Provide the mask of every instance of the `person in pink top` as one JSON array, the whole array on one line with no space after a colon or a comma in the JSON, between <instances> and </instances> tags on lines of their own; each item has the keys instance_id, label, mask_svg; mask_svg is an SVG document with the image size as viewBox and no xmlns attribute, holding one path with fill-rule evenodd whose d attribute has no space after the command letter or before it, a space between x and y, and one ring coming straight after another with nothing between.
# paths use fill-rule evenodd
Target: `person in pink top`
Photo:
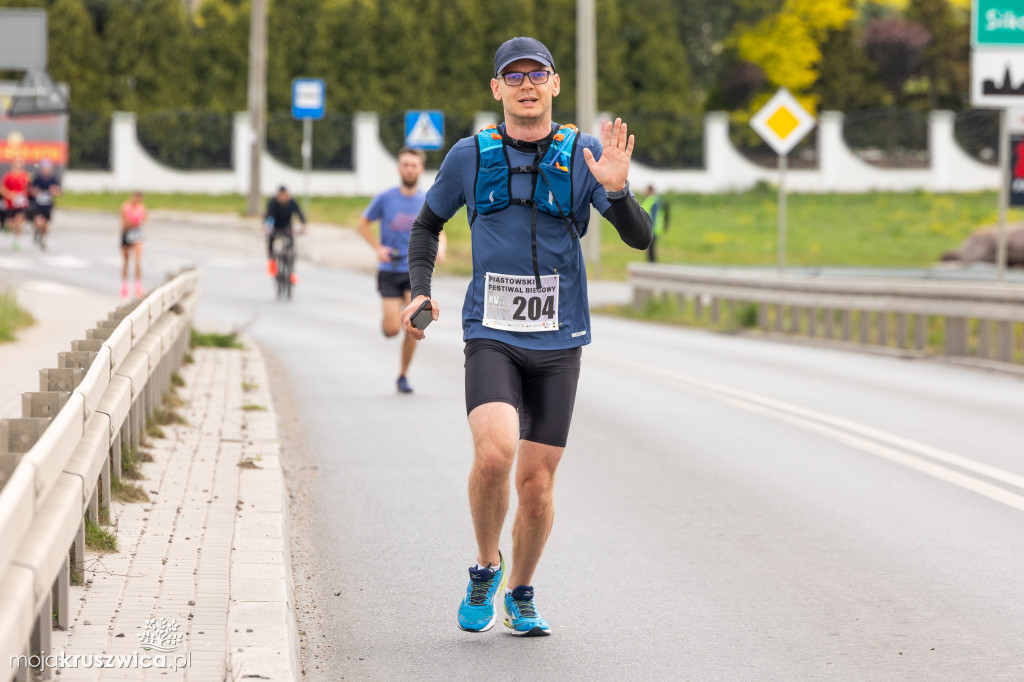
<instances>
[{"instance_id":1,"label":"person in pink top","mask_svg":"<svg viewBox=\"0 0 1024 682\"><path fill-rule=\"evenodd\" d=\"M146 220L147 216L145 207L142 201L142 193L137 191L121 206L121 248L123 259L121 298L126 299L130 298L128 275L130 257L134 254L135 264L135 295L140 298L146 293L141 281L142 225Z\"/></svg>"}]
</instances>

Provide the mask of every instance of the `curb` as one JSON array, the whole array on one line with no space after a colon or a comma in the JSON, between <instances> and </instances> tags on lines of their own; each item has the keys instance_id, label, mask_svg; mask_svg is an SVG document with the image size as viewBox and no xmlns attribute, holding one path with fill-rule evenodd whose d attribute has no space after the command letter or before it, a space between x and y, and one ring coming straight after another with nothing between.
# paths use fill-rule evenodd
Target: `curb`
<instances>
[{"instance_id":1,"label":"curb","mask_svg":"<svg viewBox=\"0 0 1024 682\"><path fill-rule=\"evenodd\" d=\"M258 347L251 338L243 336L242 380L251 388L244 393L247 405L266 407L244 412L241 429L241 461L250 461L250 467L239 467L239 502L231 553L228 622L228 675L231 680L253 679L300 680L299 642L290 546L290 508L280 456L281 446L266 366Z\"/></svg>"}]
</instances>

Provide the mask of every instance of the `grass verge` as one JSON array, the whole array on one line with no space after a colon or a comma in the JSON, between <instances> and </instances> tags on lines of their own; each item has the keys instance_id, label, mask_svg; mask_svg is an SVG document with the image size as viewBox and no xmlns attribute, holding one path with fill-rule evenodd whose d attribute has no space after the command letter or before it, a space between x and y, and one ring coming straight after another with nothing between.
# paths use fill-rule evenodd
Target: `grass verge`
<instances>
[{"instance_id":1,"label":"grass verge","mask_svg":"<svg viewBox=\"0 0 1024 682\"><path fill-rule=\"evenodd\" d=\"M190 343L191 347L207 347L224 348L243 349L244 347L237 339L237 334L234 332L228 334L214 333L200 333L193 328L190 331Z\"/></svg>"},{"instance_id":2,"label":"grass verge","mask_svg":"<svg viewBox=\"0 0 1024 682\"><path fill-rule=\"evenodd\" d=\"M33 316L18 305L15 293L10 290L0 290L0 342L7 342L15 340L17 331L34 323Z\"/></svg>"},{"instance_id":3,"label":"grass verge","mask_svg":"<svg viewBox=\"0 0 1024 682\"><path fill-rule=\"evenodd\" d=\"M111 553L119 551L116 536L106 528L102 527L87 517L85 520L85 543L86 547L95 551Z\"/></svg>"},{"instance_id":4,"label":"grass verge","mask_svg":"<svg viewBox=\"0 0 1024 682\"><path fill-rule=\"evenodd\" d=\"M143 478L139 466L141 460L139 451L137 447L128 447L122 443L121 454L121 469L122 477L133 480L139 480Z\"/></svg>"},{"instance_id":5,"label":"grass verge","mask_svg":"<svg viewBox=\"0 0 1024 682\"><path fill-rule=\"evenodd\" d=\"M139 485L123 479L111 478L111 493L113 499L123 503L144 502L151 502L150 498L147 492Z\"/></svg>"}]
</instances>

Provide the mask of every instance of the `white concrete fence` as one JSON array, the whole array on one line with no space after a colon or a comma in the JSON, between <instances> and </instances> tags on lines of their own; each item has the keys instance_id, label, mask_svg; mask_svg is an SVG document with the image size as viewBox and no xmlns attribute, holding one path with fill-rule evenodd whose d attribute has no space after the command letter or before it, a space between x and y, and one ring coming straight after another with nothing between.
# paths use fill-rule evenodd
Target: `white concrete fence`
<instances>
[{"instance_id":1,"label":"white concrete fence","mask_svg":"<svg viewBox=\"0 0 1024 682\"><path fill-rule=\"evenodd\" d=\"M843 139L844 114L824 111L819 118L817 169L791 170L786 183L792 191L805 193L927 190L935 192L960 192L998 189L1000 180L998 168L980 163L963 151L954 137L955 113L948 111L932 111L929 117L928 140L930 167L918 169L887 169L874 166L857 157ZM134 113L115 113L112 118L110 171L68 171L63 179L66 190L78 192L125 192L133 190L210 194L247 193L249 180L251 127L248 113L235 114L232 144L232 171L185 171L168 168L147 155L138 140ZM661 191L716 193L748 190L760 181L775 182L776 171L753 164L736 149L729 137L729 118L724 112L707 113L704 122L704 169L674 169L654 168L634 162L630 179L635 188L653 184ZM357 113L354 118L353 171L312 171L310 193L319 196L370 196L396 184L396 160L380 141L380 119L376 113ZM261 161L262 194L269 195L283 182L299 195L304 187L301 170L289 167L265 153ZM494 113L481 113L475 118L476 130L496 121ZM433 173L426 173L425 185L433 181Z\"/></svg>"},{"instance_id":2,"label":"white concrete fence","mask_svg":"<svg viewBox=\"0 0 1024 682\"><path fill-rule=\"evenodd\" d=\"M111 504L111 479L121 479L122 450L136 448L151 411L160 405L188 348L191 322L199 296L198 273L186 270L139 301L121 307L86 333L86 339L71 342L72 351L58 353L58 368L40 370L40 392L23 393L23 419L0 419L0 654L0 671L13 655L52 654L52 618L60 629L68 628L70 618L69 588L71 572L84 569L84 519L99 523L100 509ZM21 668L0 674L0 680L29 680L30 670Z\"/></svg>"},{"instance_id":3,"label":"white concrete fence","mask_svg":"<svg viewBox=\"0 0 1024 682\"><path fill-rule=\"evenodd\" d=\"M904 356L919 357L934 355L964 363L1024 374L1024 289L1020 285L979 282L896 279L789 273L632 263L628 267L635 308L642 309L653 299L673 296L679 309L697 324L727 331L749 330L777 338L794 339L863 350L876 350Z\"/></svg>"}]
</instances>

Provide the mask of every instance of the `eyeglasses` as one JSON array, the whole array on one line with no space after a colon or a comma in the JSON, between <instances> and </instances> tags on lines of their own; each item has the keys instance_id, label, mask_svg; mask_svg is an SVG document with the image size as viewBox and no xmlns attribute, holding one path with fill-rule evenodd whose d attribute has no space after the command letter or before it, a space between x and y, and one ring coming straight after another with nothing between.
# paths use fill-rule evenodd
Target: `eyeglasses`
<instances>
[{"instance_id":1,"label":"eyeglasses","mask_svg":"<svg viewBox=\"0 0 1024 682\"><path fill-rule=\"evenodd\" d=\"M535 85L543 84L547 82L552 72L545 70L539 70L530 72L507 72L500 75L505 84L512 87L518 87L524 82L524 78L528 76L531 83Z\"/></svg>"}]
</instances>

